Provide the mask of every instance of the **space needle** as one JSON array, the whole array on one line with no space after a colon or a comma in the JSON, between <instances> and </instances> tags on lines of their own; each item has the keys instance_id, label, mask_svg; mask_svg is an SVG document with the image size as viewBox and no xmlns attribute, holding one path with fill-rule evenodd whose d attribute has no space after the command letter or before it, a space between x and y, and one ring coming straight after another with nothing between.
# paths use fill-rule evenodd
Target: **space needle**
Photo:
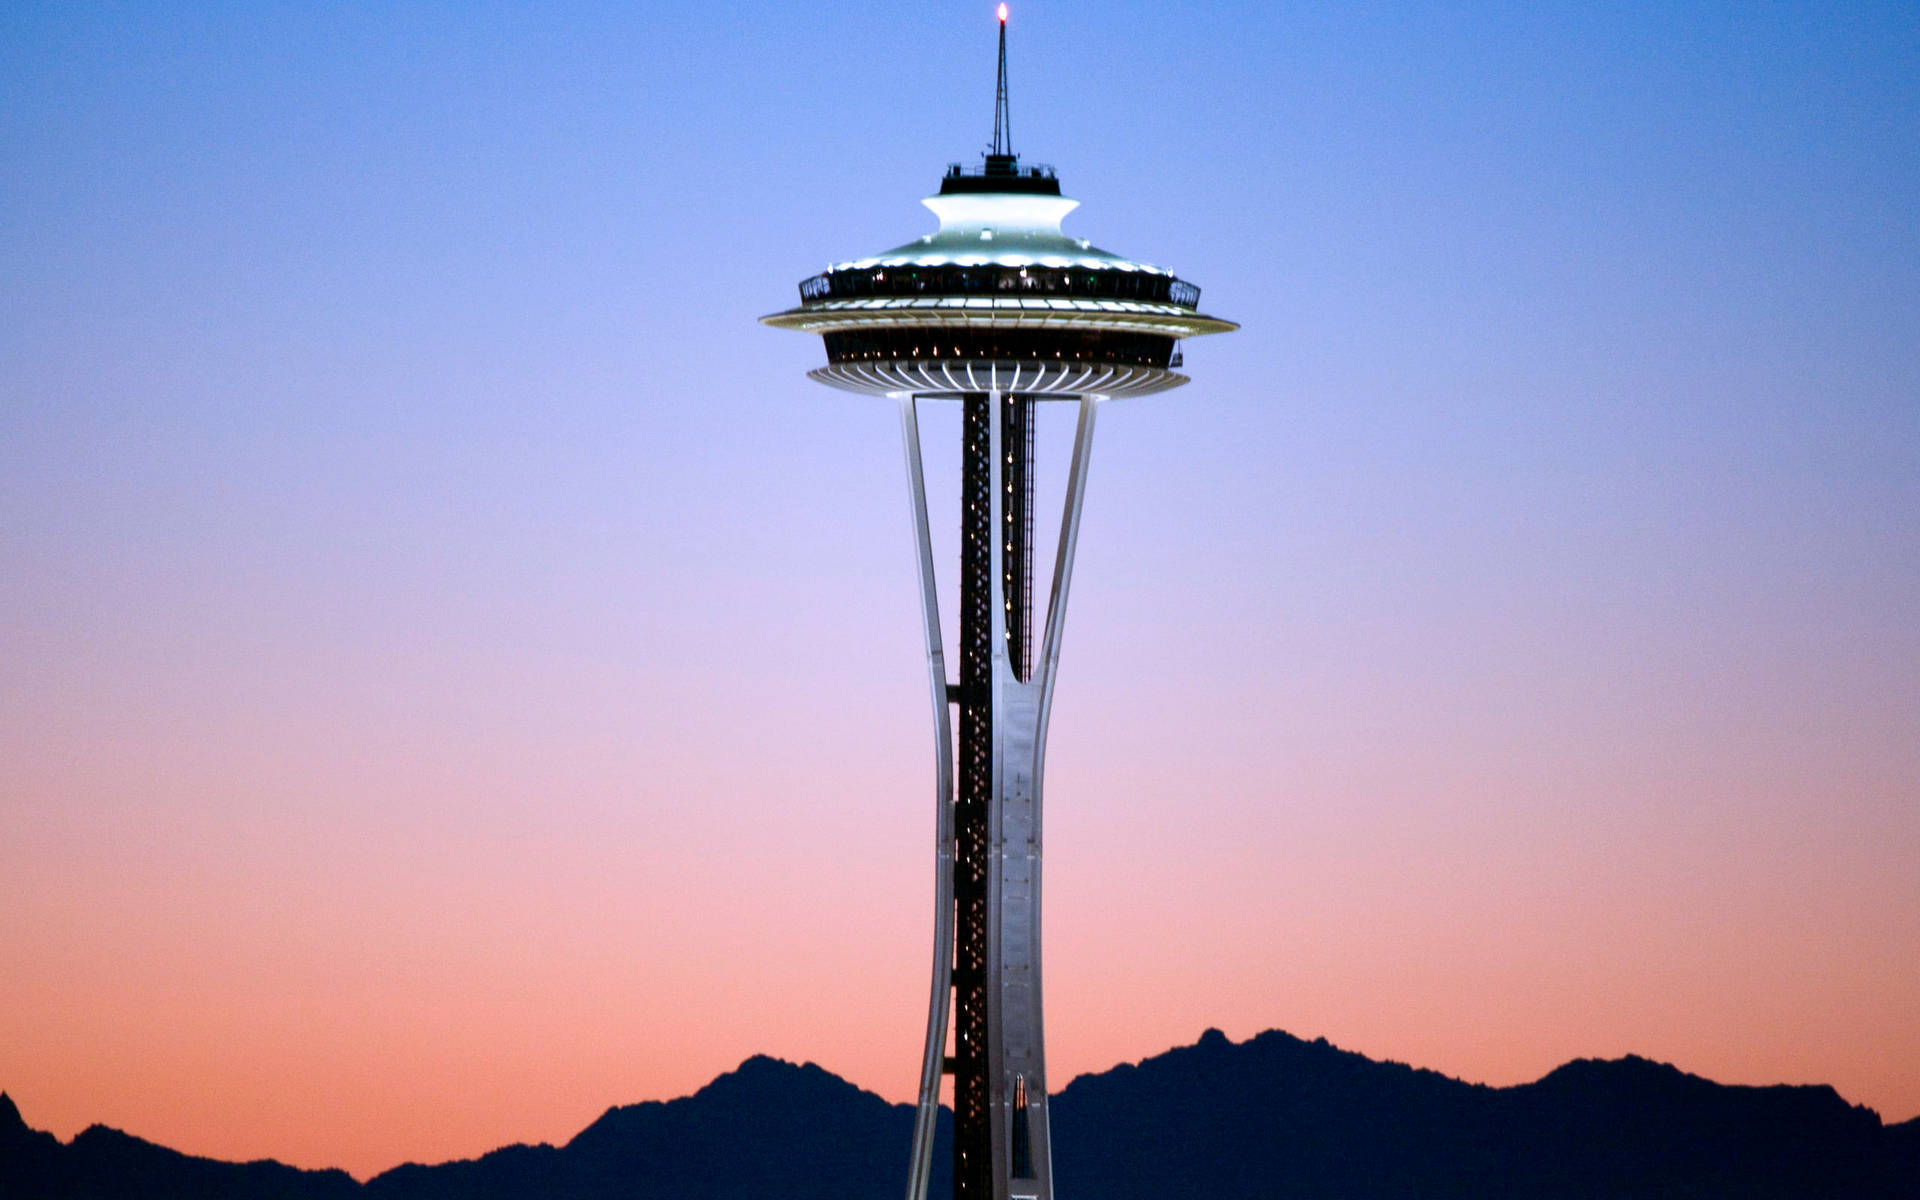
<instances>
[{"instance_id":1,"label":"space needle","mask_svg":"<svg viewBox=\"0 0 1920 1200\"><path fill-rule=\"evenodd\" d=\"M954 1076L954 1200L1052 1200L1041 981L1041 789L1047 731L1096 416L1104 402L1183 386L1179 339L1239 328L1198 311L1199 288L1164 269L1102 250L1060 228L1078 201L1063 196L1053 168L1023 164L1012 148L1007 88L1006 5L1002 3L993 137L981 164L948 166L937 194L923 199L940 228L892 251L839 264L799 283L800 305L761 319L766 325L822 335L828 362L808 376L836 388L897 400L912 509L936 742L936 900L931 998L906 1200L926 1200L943 1074ZM958 403L962 409L958 678L948 678L922 463L920 409L923 402ZM1037 645L1033 631L1035 404L1071 401L1078 411L1043 628Z\"/></svg>"}]
</instances>

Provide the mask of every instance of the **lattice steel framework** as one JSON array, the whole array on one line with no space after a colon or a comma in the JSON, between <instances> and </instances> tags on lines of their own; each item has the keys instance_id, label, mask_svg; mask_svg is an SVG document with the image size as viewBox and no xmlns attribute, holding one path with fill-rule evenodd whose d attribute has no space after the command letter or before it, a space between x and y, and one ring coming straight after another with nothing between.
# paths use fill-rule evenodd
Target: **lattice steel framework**
<instances>
[{"instance_id":1,"label":"lattice steel framework","mask_svg":"<svg viewBox=\"0 0 1920 1200\"><path fill-rule=\"evenodd\" d=\"M953 1059L955 1127L954 1196L991 1196L990 1084L988 1047L989 863L993 782L992 642L993 476L991 423L995 415L991 396L974 393L964 398L961 523L959 752L961 768L955 820L956 842L953 888L957 934L954 950L955 1053Z\"/></svg>"}]
</instances>

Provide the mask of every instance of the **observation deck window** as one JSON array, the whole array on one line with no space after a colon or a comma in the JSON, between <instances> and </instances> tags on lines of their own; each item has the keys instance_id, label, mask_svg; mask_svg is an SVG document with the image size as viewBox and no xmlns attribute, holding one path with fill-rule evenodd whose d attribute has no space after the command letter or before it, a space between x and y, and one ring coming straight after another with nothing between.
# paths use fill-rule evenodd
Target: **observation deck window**
<instances>
[{"instance_id":1,"label":"observation deck window","mask_svg":"<svg viewBox=\"0 0 1920 1200\"><path fill-rule=\"evenodd\" d=\"M924 296L966 296L989 292L1018 292L1039 295L1102 300L1125 300L1169 304L1190 309L1198 308L1200 288L1168 275L1135 270L996 266L908 266L879 269L847 269L813 276L799 284L802 303L826 300Z\"/></svg>"}]
</instances>

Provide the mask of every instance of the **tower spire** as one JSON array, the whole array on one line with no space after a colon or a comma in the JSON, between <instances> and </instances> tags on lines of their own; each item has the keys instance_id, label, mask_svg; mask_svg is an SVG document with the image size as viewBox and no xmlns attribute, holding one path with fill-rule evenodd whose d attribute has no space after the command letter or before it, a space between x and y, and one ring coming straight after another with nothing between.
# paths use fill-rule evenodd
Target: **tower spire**
<instances>
[{"instance_id":1,"label":"tower spire","mask_svg":"<svg viewBox=\"0 0 1920 1200\"><path fill-rule=\"evenodd\" d=\"M1006 28L1009 10L1005 2L998 5L999 35L995 117L993 137L988 159L1012 160L1015 156L1011 144L1008 86Z\"/></svg>"}]
</instances>

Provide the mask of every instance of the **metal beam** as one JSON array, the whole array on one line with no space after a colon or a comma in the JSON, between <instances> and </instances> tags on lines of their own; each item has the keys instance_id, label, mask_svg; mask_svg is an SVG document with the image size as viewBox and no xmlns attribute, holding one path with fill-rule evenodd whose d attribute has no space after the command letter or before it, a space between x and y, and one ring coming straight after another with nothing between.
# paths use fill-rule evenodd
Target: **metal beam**
<instances>
[{"instance_id":1,"label":"metal beam","mask_svg":"<svg viewBox=\"0 0 1920 1200\"><path fill-rule=\"evenodd\" d=\"M916 402L911 396L900 400L903 439L917 557L924 635L933 707L936 748L936 887L933 962L927 1034L915 1125L907 1200L925 1200L930 1173L952 996L954 817L953 751L949 684L946 675Z\"/></svg>"}]
</instances>

